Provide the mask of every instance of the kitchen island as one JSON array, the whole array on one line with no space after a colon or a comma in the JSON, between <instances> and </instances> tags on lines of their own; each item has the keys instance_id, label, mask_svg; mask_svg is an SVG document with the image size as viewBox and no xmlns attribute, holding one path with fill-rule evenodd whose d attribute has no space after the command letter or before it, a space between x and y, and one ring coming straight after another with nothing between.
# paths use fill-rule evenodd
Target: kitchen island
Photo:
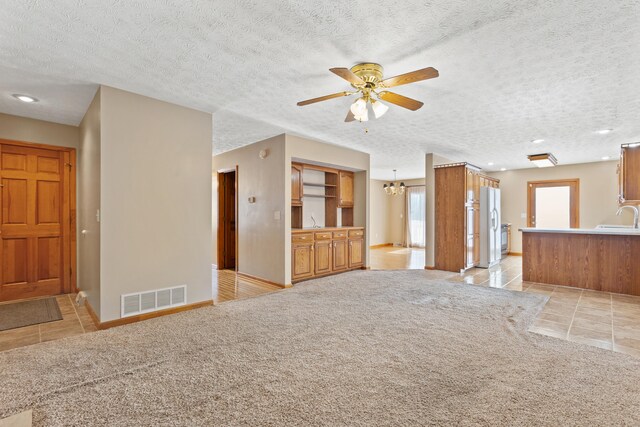
<instances>
[{"instance_id":1,"label":"kitchen island","mask_svg":"<svg viewBox=\"0 0 640 427\"><path fill-rule=\"evenodd\" d=\"M562 229L522 228L523 238L523 280L533 282L574 287L607 292L635 295L640 295L640 230L629 228Z\"/></svg>"}]
</instances>

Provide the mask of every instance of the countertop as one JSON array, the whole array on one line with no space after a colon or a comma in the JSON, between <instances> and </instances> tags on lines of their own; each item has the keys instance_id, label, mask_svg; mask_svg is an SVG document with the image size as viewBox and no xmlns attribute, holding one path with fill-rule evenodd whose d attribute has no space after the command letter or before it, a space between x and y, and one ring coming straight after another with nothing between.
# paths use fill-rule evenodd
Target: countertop
<instances>
[{"instance_id":1,"label":"countertop","mask_svg":"<svg viewBox=\"0 0 640 427\"><path fill-rule=\"evenodd\" d=\"M580 228L566 229L556 229L534 228L521 228L518 230L524 232L539 233L562 234L581 234L604 235L629 235L640 236L640 229L626 228L598 228L584 229Z\"/></svg>"},{"instance_id":2,"label":"countertop","mask_svg":"<svg viewBox=\"0 0 640 427\"><path fill-rule=\"evenodd\" d=\"M292 228L291 231L292 233L311 232L315 232L332 231L350 229L364 229L364 227L354 226L345 226L343 227L327 227L315 228L311 227L301 228Z\"/></svg>"}]
</instances>

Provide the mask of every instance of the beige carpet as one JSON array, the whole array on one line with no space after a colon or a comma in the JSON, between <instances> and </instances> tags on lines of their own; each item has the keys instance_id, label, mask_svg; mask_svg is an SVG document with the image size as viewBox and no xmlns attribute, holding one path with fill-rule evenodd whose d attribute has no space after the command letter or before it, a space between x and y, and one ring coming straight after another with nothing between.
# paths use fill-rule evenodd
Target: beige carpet
<instances>
[{"instance_id":1,"label":"beige carpet","mask_svg":"<svg viewBox=\"0 0 640 427\"><path fill-rule=\"evenodd\" d=\"M247 300L237 301L105 331L0 353L0 418L33 408L34 426L83 425L125 426L310 425L498 425L640 425L640 361L629 356L526 332L527 325L545 302L542 297L530 294L444 283L437 272L411 271L359 271L305 283L287 290Z\"/></svg>"},{"instance_id":2,"label":"beige carpet","mask_svg":"<svg viewBox=\"0 0 640 427\"><path fill-rule=\"evenodd\" d=\"M0 331L12 329L37 324L60 320L64 319L63 318L55 297L46 298L10 303L6 303L0 304Z\"/></svg>"}]
</instances>

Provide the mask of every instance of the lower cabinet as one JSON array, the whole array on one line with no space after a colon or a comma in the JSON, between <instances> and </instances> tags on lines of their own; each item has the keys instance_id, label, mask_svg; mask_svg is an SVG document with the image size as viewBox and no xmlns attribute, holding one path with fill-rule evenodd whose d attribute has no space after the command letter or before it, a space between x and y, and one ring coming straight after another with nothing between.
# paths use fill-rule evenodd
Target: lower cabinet
<instances>
[{"instance_id":1,"label":"lower cabinet","mask_svg":"<svg viewBox=\"0 0 640 427\"><path fill-rule=\"evenodd\" d=\"M316 241L314 248L315 252L315 265L314 274L319 275L331 272L332 270L332 243L329 239L324 241Z\"/></svg>"},{"instance_id":2,"label":"lower cabinet","mask_svg":"<svg viewBox=\"0 0 640 427\"><path fill-rule=\"evenodd\" d=\"M319 276L342 272L352 269L364 267L364 230L360 228L338 229L333 229L292 233L292 281L297 281Z\"/></svg>"},{"instance_id":3,"label":"lower cabinet","mask_svg":"<svg viewBox=\"0 0 640 427\"><path fill-rule=\"evenodd\" d=\"M353 268L360 267L364 265L364 239L349 239L349 268Z\"/></svg>"},{"instance_id":4,"label":"lower cabinet","mask_svg":"<svg viewBox=\"0 0 640 427\"><path fill-rule=\"evenodd\" d=\"M293 280L311 277L314 275L314 249L313 244L293 244L292 249L292 276Z\"/></svg>"},{"instance_id":5,"label":"lower cabinet","mask_svg":"<svg viewBox=\"0 0 640 427\"><path fill-rule=\"evenodd\" d=\"M345 270L348 266L347 240L333 240L333 271Z\"/></svg>"}]
</instances>

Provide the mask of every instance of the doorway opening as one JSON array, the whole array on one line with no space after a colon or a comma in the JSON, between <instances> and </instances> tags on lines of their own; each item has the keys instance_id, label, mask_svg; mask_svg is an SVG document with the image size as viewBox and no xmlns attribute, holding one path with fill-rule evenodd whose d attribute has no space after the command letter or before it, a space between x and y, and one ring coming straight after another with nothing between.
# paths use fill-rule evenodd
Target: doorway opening
<instances>
[{"instance_id":1,"label":"doorway opening","mask_svg":"<svg viewBox=\"0 0 640 427\"><path fill-rule=\"evenodd\" d=\"M235 170L219 172L218 175L218 234L217 257L218 269L222 270L225 269L237 270L236 260L237 254L237 166Z\"/></svg>"},{"instance_id":2,"label":"doorway opening","mask_svg":"<svg viewBox=\"0 0 640 427\"><path fill-rule=\"evenodd\" d=\"M528 182L528 204L527 223L528 227L543 228L579 228L579 179L566 179L564 180L532 181Z\"/></svg>"}]
</instances>

